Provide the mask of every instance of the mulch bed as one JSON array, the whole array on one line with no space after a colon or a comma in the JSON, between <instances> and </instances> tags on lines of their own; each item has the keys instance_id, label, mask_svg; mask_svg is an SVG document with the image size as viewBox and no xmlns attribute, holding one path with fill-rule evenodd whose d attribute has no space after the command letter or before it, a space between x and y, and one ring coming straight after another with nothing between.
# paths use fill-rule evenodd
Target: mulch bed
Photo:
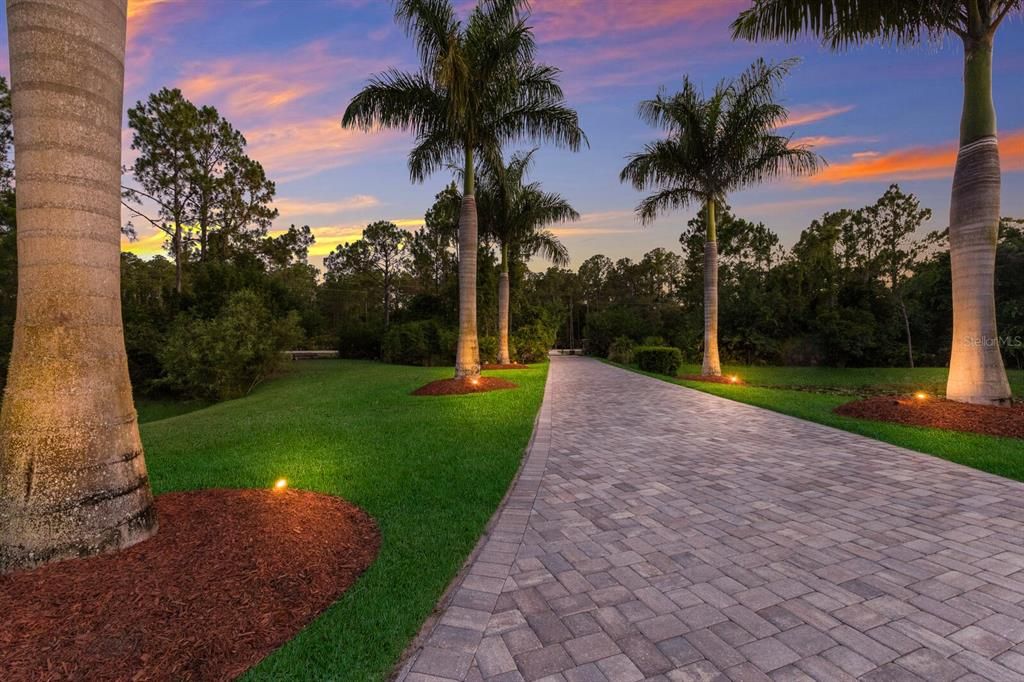
<instances>
[{"instance_id":1,"label":"mulch bed","mask_svg":"<svg viewBox=\"0 0 1024 682\"><path fill-rule=\"evenodd\" d=\"M676 378L692 381L696 381L710 383L714 383L734 385L740 385L745 383L740 378L734 381L732 377L728 375L724 376L698 375L682 375Z\"/></svg>"},{"instance_id":2,"label":"mulch bed","mask_svg":"<svg viewBox=\"0 0 1024 682\"><path fill-rule=\"evenodd\" d=\"M835 408L834 412L839 415L872 420L1005 437L1024 438L1024 403L1007 407L967 404L931 397L921 400L911 397L896 398L878 396L846 403Z\"/></svg>"},{"instance_id":3,"label":"mulch bed","mask_svg":"<svg viewBox=\"0 0 1024 682\"><path fill-rule=\"evenodd\" d=\"M415 390L412 394L418 396L433 396L456 395L487 392L497 390L516 388L516 384L501 378L480 376L473 379L455 378L435 381L427 384Z\"/></svg>"},{"instance_id":4,"label":"mulch bed","mask_svg":"<svg viewBox=\"0 0 1024 682\"><path fill-rule=\"evenodd\" d=\"M254 490L209 490L161 495L156 499L160 528L155 537L118 553L48 565L34 570L0 576L0 664L5 682L28 680L228 680L236 678L294 635L340 596L375 559L381 539L375 523L364 511L341 499L311 492Z\"/></svg>"},{"instance_id":5,"label":"mulch bed","mask_svg":"<svg viewBox=\"0 0 1024 682\"><path fill-rule=\"evenodd\" d=\"M482 365L482 370L520 370L531 369L528 365L517 363L512 363L508 364L486 364Z\"/></svg>"}]
</instances>

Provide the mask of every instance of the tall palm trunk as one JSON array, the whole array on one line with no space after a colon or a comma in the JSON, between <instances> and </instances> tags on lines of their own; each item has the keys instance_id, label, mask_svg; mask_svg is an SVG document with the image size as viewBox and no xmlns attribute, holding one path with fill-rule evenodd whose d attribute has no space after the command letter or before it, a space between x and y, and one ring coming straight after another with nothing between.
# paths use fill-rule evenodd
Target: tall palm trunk
<instances>
[{"instance_id":1,"label":"tall palm trunk","mask_svg":"<svg viewBox=\"0 0 1024 682\"><path fill-rule=\"evenodd\" d=\"M510 307L510 285L508 255L508 246L503 243L501 255L502 259L498 285L498 322L499 342L497 362L501 364L512 364L509 347Z\"/></svg>"},{"instance_id":2,"label":"tall palm trunk","mask_svg":"<svg viewBox=\"0 0 1024 682\"><path fill-rule=\"evenodd\" d=\"M960 148L953 181L949 232L953 296L953 335L947 393L949 400L982 404L1004 404L1009 402L1011 394L1000 351L996 322L994 286L995 261L1000 213L1000 165L992 91L992 39L965 38L964 102L961 126Z\"/></svg>"},{"instance_id":3,"label":"tall palm trunk","mask_svg":"<svg viewBox=\"0 0 1024 682\"><path fill-rule=\"evenodd\" d=\"M472 146L466 145L465 183L459 222L459 335L457 345L455 375L457 379L478 376L480 372L480 366L477 330L477 273L478 221L475 197L475 185Z\"/></svg>"},{"instance_id":4,"label":"tall palm trunk","mask_svg":"<svg viewBox=\"0 0 1024 682\"><path fill-rule=\"evenodd\" d=\"M706 201L707 230L704 253L704 351L702 367L702 374L708 376L721 376L721 371L718 346L718 259L715 208L715 199Z\"/></svg>"},{"instance_id":5,"label":"tall palm trunk","mask_svg":"<svg viewBox=\"0 0 1024 682\"><path fill-rule=\"evenodd\" d=\"M127 0L7 0L16 160L19 276L18 307L9 378L0 419L0 572L126 547L152 535L158 526L138 432L124 347L119 286L120 151Z\"/></svg>"}]
</instances>

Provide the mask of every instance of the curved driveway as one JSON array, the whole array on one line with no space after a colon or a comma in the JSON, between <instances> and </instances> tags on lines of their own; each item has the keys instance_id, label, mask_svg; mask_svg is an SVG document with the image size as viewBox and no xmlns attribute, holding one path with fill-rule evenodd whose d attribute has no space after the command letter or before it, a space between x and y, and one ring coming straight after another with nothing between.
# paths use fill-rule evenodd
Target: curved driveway
<instances>
[{"instance_id":1,"label":"curved driveway","mask_svg":"<svg viewBox=\"0 0 1024 682\"><path fill-rule=\"evenodd\" d=\"M520 478L437 620L401 676L411 681L445 679L660 680L1024 680L1024 485L924 455L662 382L581 357L555 357L552 362L538 427Z\"/></svg>"}]
</instances>

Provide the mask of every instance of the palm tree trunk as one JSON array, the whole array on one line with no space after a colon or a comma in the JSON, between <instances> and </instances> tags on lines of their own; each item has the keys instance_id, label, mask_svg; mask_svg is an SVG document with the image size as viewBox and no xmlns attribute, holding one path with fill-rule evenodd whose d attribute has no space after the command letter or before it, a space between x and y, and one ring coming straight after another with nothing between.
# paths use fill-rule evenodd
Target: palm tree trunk
<instances>
[{"instance_id":1,"label":"palm tree trunk","mask_svg":"<svg viewBox=\"0 0 1024 682\"><path fill-rule=\"evenodd\" d=\"M992 40L965 38L964 100L960 145L953 182L949 233L953 292L953 336L947 392L948 399L962 402L984 404L1008 404L1011 394L999 347L994 290L995 263L1000 213L1000 165L992 91Z\"/></svg>"},{"instance_id":2,"label":"palm tree trunk","mask_svg":"<svg viewBox=\"0 0 1024 682\"><path fill-rule=\"evenodd\" d=\"M474 377L480 375L480 366L477 330L477 265L478 231L472 146L466 145L465 183L459 222L459 334L457 346L455 374L456 378Z\"/></svg>"},{"instance_id":3,"label":"palm tree trunk","mask_svg":"<svg viewBox=\"0 0 1024 682\"><path fill-rule=\"evenodd\" d=\"M118 549L146 539L156 531L157 523L137 426L125 354L119 295L120 153L127 0L7 0L16 158L19 277L18 308L8 385L0 417L0 572Z\"/></svg>"},{"instance_id":4,"label":"palm tree trunk","mask_svg":"<svg viewBox=\"0 0 1024 682\"><path fill-rule=\"evenodd\" d=\"M498 285L498 323L499 341L498 356L497 360L498 364L511 364L509 341L510 288L508 258L508 246L502 244L502 259Z\"/></svg>"},{"instance_id":5,"label":"palm tree trunk","mask_svg":"<svg viewBox=\"0 0 1024 682\"><path fill-rule=\"evenodd\" d=\"M706 376L721 376L721 370L718 346L718 260L715 209L715 200L706 201L707 227L704 255L704 351L702 369L702 374Z\"/></svg>"}]
</instances>

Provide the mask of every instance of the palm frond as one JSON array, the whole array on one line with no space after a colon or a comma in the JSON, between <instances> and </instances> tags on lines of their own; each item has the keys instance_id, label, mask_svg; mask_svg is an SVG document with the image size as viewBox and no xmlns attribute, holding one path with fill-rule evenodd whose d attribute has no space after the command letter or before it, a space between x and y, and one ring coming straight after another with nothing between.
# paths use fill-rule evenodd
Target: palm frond
<instances>
[{"instance_id":1,"label":"palm frond","mask_svg":"<svg viewBox=\"0 0 1024 682\"><path fill-rule=\"evenodd\" d=\"M902 44L915 44L930 37L938 37L949 29L960 33L966 29L963 0L754 0L752 7L742 12L732 25L733 37L754 41L780 39L791 41L803 35L813 36L829 47L836 50L871 42Z\"/></svg>"},{"instance_id":2,"label":"palm frond","mask_svg":"<svg viewBox=\"0 0 1024 682\"><path fill-rule=\"evenodd\" d=\"M460 32L460 23L450 0L395 0L395 20L415 42L421 63L428 66L438 63L451 46L452 38Z\"/></svg>"}]
</instances>

